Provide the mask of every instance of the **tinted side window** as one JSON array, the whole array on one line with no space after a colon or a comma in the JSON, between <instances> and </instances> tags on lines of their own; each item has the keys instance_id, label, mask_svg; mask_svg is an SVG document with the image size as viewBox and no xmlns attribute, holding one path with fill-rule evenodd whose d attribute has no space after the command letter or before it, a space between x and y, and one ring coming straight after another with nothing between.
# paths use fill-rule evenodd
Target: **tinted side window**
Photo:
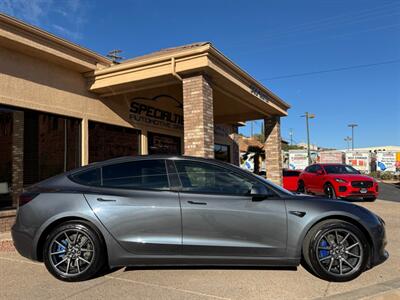
<instances>
[{"instance_id":1,"label":"tinted side window","mask_svg":"<svg viewBox=\"0 0 400 300\"><path fill-rule=\"evenodd\" d=\"M255 183L259 183L255 180L252 180L224 168L205 163L190 161L181 161L179 160L175 162L182 185L183 190L187 191L203 193L222 194L245 195L249 194L251 188Z\"/></svg>"},{"instance_id":2,"label":"tinted side window","mask_svg":"<svg viewBox=\"0 0 400 300\"><path fill-rule=\"evenodd\" d=\"M309 166L307 169L307 172L311 173L315 173L316 171L316 166L315 165L311 165L313 166Z\"/></svg>"},{"instance_id":3,"label":"tinted side window","mask_svg":"<svg viewBox=\"0 0 400 300\"><path fill-rule=\"evenodd\" d=\"M94 168L96 169L92 169L74 174L71 177L72 180L78 183L85 185L96 186L100 186L101 182L100 168Z\"/></svg>"},{"instance_id":4,"label":"tinted side window","mask_svg":"<svg viewBox=\"0 0 400 300\"><path fill-rule=\"evenodd\" d=\"M296 171L284 170L283 172L283 176L286 177L298 177L300 174L300 172Z\"/></svg>"},{"instance_id":5,"label":"tinted side window","mask_svg":"<svg viewBox=\"0 0 400 300\"><path fill-rule=\"evenodd\" d=\"M315 165L315 172L320 171L318 170L323 170L321 166L317 165Z\"/></svg>"},{"instance_id":6,"label":"tinted side window","mask_svg":"<svg viewBox=\"0 0 400 300\"><path fill-rule=\"evenodd\" d=\"M138 161L122 163L104 166L102 170L103 187L134 189L151 189L164 190L169 188L168 180L164 160L147 160L145 161Z\"/></svg>"}]
</instances>

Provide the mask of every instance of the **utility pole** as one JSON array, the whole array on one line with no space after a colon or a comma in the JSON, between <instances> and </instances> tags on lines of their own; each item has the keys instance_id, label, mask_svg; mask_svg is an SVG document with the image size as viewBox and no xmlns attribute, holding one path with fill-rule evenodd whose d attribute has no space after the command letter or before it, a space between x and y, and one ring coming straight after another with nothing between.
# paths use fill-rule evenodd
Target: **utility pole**
<instances>
[{"instance_id":1,"label":"utility pole","mask_svg":"<svg viewBox=\"0 0 400 300\"><path fill-rule=\"evenodd\" d=\"M303 117L305 117L306 121L307 137L307 146L308 164L310 165L312 161L311 160L310 143L309 123L309 119L311 119L315 118L315 114L312 114L308 112L305 112L305 115L300 116Z\"/></svg>"},{"instance_id":2,"label":"utility pole","mask_svg":"<svg viewBox=\"0 0 400 300\"><path fill-rule=\"evenodd\" d=\"M293 143L293 130L291 127L289 132L290 140L290 144L292 147Z\"/></svg>"},{"instance_id":3,"label":"utility pole","mask_svg":"<svg viewBox=\"0 0 400 300\"><path fill-rule=\"evenodd\" d=\"M351 127L352 133L351 142L352 140L352 149L354 152L354 128L358 126L357 124L351 123L353 124L349 124L348 127Z\"/></svg>"},{"instance_id":4,"label":"utility pole","mask_svg":"<svg viewBox=\"0 0 400 300\"><path fill-rule=\"evenodd\" d=\"M253 121L249 121L251 122L251 136L250 136L252 139L253 135Z\"/></svg>"},{"instance_id":5,"label":"utility pole","mask_svg":"<svg viewBox=\"0 0 400 300\"><path fill-rule=\"evenodd\" d=\"M348 142L347 143L347 150L349 150L350 146L350 144L349 144L352 139L351 137L347 136L348 137L344 138L344 141Z\"/></svg>"}]
</instances>

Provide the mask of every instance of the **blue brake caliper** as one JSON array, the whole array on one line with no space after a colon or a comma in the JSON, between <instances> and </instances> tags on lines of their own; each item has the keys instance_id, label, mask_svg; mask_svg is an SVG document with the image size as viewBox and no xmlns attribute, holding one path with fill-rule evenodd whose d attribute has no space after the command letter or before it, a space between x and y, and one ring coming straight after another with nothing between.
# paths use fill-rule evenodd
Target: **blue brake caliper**
<instances>
[{"instance_id":1,"label":"blue brake caliper","mask_svg":"<svg viewBox=\"0 0 400 300\"><path fill-rule=\"evenodd\" d=\"M57 252L65 250L67 248L64 246L62 246L58 244L57 250L56 250ZM66 239L65 239L60 242L64 245L67 245L67 243ZM62 259L65 255L65 253L61 253L60 255L59 253L59 258L61 258Z\"/></svg>"},{"instance_id":2,"label":"blue brake caliper","mask_svg":"<svg viewBox=\"0 0 400 300\"><path fill-rule=\"evenodd\" d=\"M319 257L321 258L325 257L329 255L329 251L324 249L320 249L319 252ZM327 247L328 245L327 241L325 240L321 240L320 245L318 246L323 247Z\"/></svg>"}]
</instances>

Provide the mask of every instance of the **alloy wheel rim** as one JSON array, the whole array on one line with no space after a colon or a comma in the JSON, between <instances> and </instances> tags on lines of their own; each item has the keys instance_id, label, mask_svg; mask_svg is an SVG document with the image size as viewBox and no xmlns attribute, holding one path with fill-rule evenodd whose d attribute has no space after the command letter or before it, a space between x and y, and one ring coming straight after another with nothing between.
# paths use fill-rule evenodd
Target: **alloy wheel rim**
<instances>
[{"instance_id":1,"label":"alloy wheel rim","mask_svg":"<svg viewBox=\"0 0 400 300\"><path fill-rule=\"evenodd\" d=\"M329 186L327 186L326 189L326 193L328 197L329 198L333 198L333 189Z\"/></svg>"},{"instance_id":2,"label":"alloy wheel rim","mask_svg":"<svg viewBox=\"0 0 400 300\"><path fill-rule=\"evenodd\" d=\"M350 275L358 271L361 266L363 259L363 248L360 239L355 234L348 230L344 229L334 229L328 231L319 238L315 251L317 259L319 264L326 272L336 276L345 276Z\"/></svg>"},{"instance_id":3,"label":"alloy wheel rim","mask_svg":"<svg viewBox=\"0 0 400 300\"><path fill-rule=\"evenodd\" d=\"M93 263L95 255L95 250L93 240L83 231L79 229L69 229L61 231L51 242L48 252L49 261L56 272L65 276L76 276L85 272Z\"/></svg>"}]
</instances>

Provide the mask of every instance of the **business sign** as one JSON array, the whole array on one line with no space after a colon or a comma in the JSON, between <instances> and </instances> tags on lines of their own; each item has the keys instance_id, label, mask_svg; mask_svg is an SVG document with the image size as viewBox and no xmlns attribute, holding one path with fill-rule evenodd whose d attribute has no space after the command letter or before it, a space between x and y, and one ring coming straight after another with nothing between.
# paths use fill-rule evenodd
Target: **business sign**
<instances>
[{"instance_id":1,"label":"business sign","mask_svg":"<svg viewBox=\"0 0 400 300\"><path fill-rule=\"evenodd\" d=\"M303 170L309 165L308 162L308 155L307 150L289 150L289 169L298 170ZM311 160L312 164L316 162L318 157L318 153L315 151L310 151Z\"/></svg>"},{"instance_id":2,"label":"business sign","mask_svg":"<svg viewBox=\"0 0 400 300\"><path fill-rule=\"evenodd\" d=\"M250 89L251 94L255 95L255 96L264 101L266 102L270 101L267 99L269 98L268 95L255 86L251 84Z\"/></svg>"},{"instance_id":3,"label":"business sign","mask_svg":"<svg viewBox=\"0 0 400 300\"><path fill-rule=\"evenodd\" d=\"M353 167L361 172L367 173L371 172L370 171L371 153L368 152L348 151L345 156L346 164L347 164Z\"/></svg>"},{"instance_id":4,"label":"business sign","mask_svg":"<svg viewBox=\"0 0 400 300\"><path fill-rule=\"evenodd\" d=\"M182 104L178 100L171 96L167 95L159 95L152 98L142 97L138 97L131 99L129 113L129 117L132 123L139 123L157 127L162 127L172 129L183 129L183 123Z\"/></svg>"},{"instance_id":5,"label":"business sign","mask_svg":"<svg viewBox=\"0 0 400 300\"><path fill-rule=\"evenodd\" d=\"M377 152L376 156L377 170L379 171L383 171L396 172L396 152L386 151L380 151L382 152Z\"/></svg>"}]
</instances>

